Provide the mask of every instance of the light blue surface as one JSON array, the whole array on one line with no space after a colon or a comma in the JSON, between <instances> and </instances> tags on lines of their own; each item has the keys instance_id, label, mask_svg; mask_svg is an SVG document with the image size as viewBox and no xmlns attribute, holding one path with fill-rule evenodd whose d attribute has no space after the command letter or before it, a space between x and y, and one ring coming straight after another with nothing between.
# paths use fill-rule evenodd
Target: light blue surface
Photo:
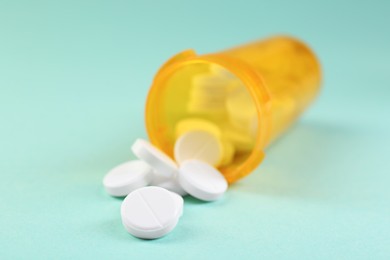
<instances>
[{"instance_id":1,"label":"light blue surface","mask_svg":"<svg viewBox=\"0 0 390 260\"><path fill-rule=\"evenodd\" d=\"M152 258L223 259L390 259L390 101L390 1L288 1L253 1L185 2L127 1L12 1L1 0L0 8L0 259L59 259L148 259ZM255 173L230 188L223 200L206 204L190 198L186 199L184 215L175 231L165 238L153 241L138 240L127 234L121 225L119 210L121 201L105 194L101 184L102 176L112 167L132 157L129 146L136 137L146 137L143 122L143 106L148 87L157 68L173 54L187 48L194 48L200 53L211 52L276 33L286 33L294 35L309 43L319 55L324 69L324 89L315 104L288 133L268 150L266 160Z\"/></svg>"}]
</instances>

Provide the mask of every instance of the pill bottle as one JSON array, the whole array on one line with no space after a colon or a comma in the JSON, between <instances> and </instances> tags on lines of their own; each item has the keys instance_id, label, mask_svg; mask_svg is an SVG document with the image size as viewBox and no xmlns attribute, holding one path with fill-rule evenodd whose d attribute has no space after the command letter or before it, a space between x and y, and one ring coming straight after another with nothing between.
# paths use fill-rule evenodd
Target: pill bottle
<instances>
[{"instance_id":1,"label":"pill bottle","mask_svg":"<svg viewBox=\"0 0 390 260\"><path fill-rule=\"evenodd\" d=\"M321 79L321 74L319 62L312 51L302 42L290 36L277 36L253 42L219 52L199 55L193 50L187 50L177 54L167 61L158 71L153 81L147 97L145 112L146 129L151 142L172 157L176 139L175 132L175 125L181 120L188 118L200 118L207 119L223 129L240 145L233 158L228 164L219 168L229 183L233 183L252 172L263 160L266 147L286 130L309 105L315 98L319 91ZM194 98L194 78L215 73L226 80L226 90L220 90L216 91L207 89ZM226 113L221 108L223 103L217 95L230 95L233 99L245 92L248 98L246 102L231 102L230 112ZM244 133L240 130L235 130L237 126L245 126L249 122L255 122L249 124L256 125ZM238 120L242 118L253 118L245 123ZM191 103L195 104L195 110L190 107ZM215 95L210 97L204 97L208 95Z\"/></svg>"}]
</instances>

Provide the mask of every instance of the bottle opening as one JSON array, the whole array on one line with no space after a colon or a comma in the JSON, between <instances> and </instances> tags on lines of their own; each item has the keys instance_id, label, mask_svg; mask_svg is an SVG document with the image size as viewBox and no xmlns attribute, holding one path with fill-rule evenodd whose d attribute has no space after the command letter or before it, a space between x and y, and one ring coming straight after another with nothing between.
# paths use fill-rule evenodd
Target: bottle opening
<instances>
[{"instance_id":1,"label":"bottle opening","mask_svg":"<svg viewBox=\"0 0 390 260\"><path fill-rule=\"evenodd\" d=\"M218 167L223 173L235 171L246 161L253 151L258 133L259 123L259 116L254 99L248 89L240 79L224 67L208 61L192 60L191 62L182 64L166 75L156 79L154 86L158 85L158 91L151 91L148 100L147 108L152 112L147 119L148 130L151 140L163 150L173 157L174 144L179 137L188 131L195 130L201 130L209 132L218 137L222 144L224 152Z\"/></svg>"}]
</instances>

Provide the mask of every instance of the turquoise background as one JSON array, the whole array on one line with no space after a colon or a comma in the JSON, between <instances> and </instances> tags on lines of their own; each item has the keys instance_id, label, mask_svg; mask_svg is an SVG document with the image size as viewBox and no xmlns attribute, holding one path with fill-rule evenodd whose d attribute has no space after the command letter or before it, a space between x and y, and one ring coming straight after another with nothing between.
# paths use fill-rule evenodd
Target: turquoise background
<instances>
[{"instance_id":1,"label":"turquoise background","mask_svg":"<svg viewBox=\"0 0 390 260\"><path fill-rule=\"evenodd\" d=\"M390 259L390 101L390 1L382 1L112 1L0 1L0 259L149 259L153 258L222 259ZM129 148L136 137L146 137L143 118L145 97L154 73L165 60L182 49L193 48L200 53L215 51L278 33L286 33L301 38L312 46L322 62L324 74L323 90L318 100L290 131L269 149L265 161L253 174L231 187L222 200L212 203L203 203L190 197L186 199L184 215L174 232L159 240L142 241L127 234L121 224L119 211L121 200L110 197L104 192L101 182L104 175L110 168L133 157Z\"/></svg>"}]
</instances>

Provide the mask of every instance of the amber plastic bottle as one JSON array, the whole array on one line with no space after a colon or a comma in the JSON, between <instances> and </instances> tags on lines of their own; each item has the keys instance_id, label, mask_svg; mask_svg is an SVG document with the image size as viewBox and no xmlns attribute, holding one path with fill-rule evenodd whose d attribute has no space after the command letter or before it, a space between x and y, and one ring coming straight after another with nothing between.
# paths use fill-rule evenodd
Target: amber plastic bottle
<instances>
[{"instance_id":1,"label":"amber plastic bottle","mask_svg":"<svg viewBox=\"0 0 390 260\"><path fill-rule=\"evenodd\" d=\"M201 55L196 54L193 50L187 50L176 55L166 62L159 70L154 79L147 98L145 119L148 135L152 143L172 157L175 139L174 127L178 120L191 116L186 108L189 98L191 80L195 75L206 73L210 70L210 66L220 66L228 71L240 80L252 98L257 114L258 125L253 142L253 148L245 153L238 156L228 165L219 169L230 183L234 182L252 172L263 160L265 148L291 125L315 98L319 90L321 79L321 75L319 63L313 52L299 40L286 36L280 36L254 42L219 52Z\"/></svg>"}]
</instances>

